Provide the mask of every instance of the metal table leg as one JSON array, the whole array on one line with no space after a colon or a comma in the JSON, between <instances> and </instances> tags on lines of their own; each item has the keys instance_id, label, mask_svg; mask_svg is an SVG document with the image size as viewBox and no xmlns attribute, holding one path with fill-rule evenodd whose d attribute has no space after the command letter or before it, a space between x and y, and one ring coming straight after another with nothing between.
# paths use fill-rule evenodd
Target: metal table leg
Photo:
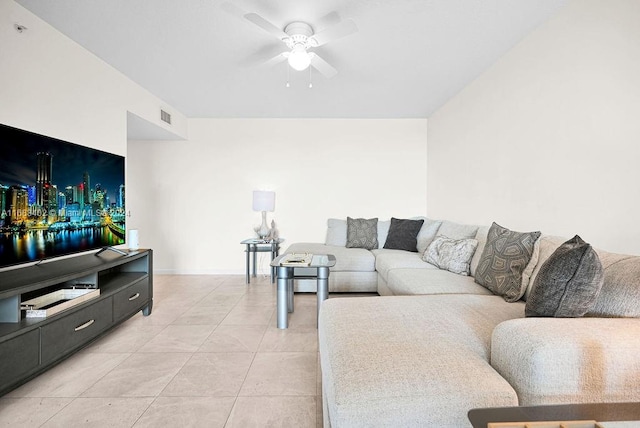
<instances>
[{"instance_id":1,"label":"metal table leg","mask_svg":"<svg viewBox=\"0 0 640 428\"><path fill-rule=\"evenodd\" d=\"M284 329L288 328L289 296L289 288L293 283L293 268L285 267L279 266L281 267L277 267L277 327L280 329ZM293 306L290 307L293 311ZM293 297L291 294L291 301Z\"/></svg>"},{"instance_id":2,"label":"metal table leg","mask_svg":"<svg viewBox=\"0 0 640 428\"><path fill-rule=\"evenodd\" d=\"M250 282L250 244L247 244L246 247L246 284L249 284Z\"/></svg>"},{"instance_id":3,"label":"metal table leg","mask_svg":"<svg viewBox=\"0 0 640 428\"><path fill-rule=\"evenodd\" d=\"M318 267L317 270L317 320L319 316L320 309L322 302L328 298L328 289L329 267Z\"/></svg>"},{"instance_id":4,"label":"metal table leg","mask_svg":"<svg viewBox=\"0 0 640 428\"><path fill-rule=\"evenodd\" d=\"M252 249L253 255L253 264L252 269L253 267L252 275L254 278L257 277L257 249L258 249L256 244L254 244Z\"/></svg>"}]
</instances>

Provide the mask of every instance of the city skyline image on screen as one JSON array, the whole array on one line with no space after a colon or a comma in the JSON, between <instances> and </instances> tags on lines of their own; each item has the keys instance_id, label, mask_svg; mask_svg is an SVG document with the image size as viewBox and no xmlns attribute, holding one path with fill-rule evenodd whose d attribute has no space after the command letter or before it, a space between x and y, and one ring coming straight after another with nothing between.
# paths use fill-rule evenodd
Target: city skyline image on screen
<instances>
[{"instance_id":1,"label":"city skyline image on screen","mask_svg":"<svg viewBox=\"0 0 640 428\"><path fill-rule=\"evenodd\" d=\"M125 174L124 157L0 124L0 267L41 260L47 258L123 244L125 240Z\"/></svg>"}]
</instances>

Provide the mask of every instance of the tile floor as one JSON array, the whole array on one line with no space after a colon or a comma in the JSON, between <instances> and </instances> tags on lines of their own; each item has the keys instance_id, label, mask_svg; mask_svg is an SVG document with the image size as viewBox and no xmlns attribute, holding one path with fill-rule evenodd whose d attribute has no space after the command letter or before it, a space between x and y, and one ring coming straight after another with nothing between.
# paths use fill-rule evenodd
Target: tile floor
<instances>
[{"instance_id":1,"label":"tile floor","mask_svg":"<svg viewBox=\"0 0 640 428\"><path fill-rule=\"evenodd\" d=\"M318 427L322 426L321 380L317 355L316 294L296 294L295 311L290 317L288 330L277 330L275 309L276 287L264 276L252 280L251 286L245 285L244 276L155 275L154 280L154 306L152 316L144 317L139 313L104 337L30 382L0 398L0 426L57 427L85 426L98 427Z\"/></svg>"}]
</instances>

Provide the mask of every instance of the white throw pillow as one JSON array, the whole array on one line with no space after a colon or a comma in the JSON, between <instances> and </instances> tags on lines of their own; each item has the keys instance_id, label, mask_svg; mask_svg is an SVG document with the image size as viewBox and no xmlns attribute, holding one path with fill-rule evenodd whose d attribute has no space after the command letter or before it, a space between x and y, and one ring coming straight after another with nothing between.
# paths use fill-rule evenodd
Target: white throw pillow
<instances>
[{"instance_id":1,"label":"white throw pillow","mask_svg":"<svg viewBox=\"0 0 640 428\"><path fill-rule=\"evenodd\" d=\"M345 248L347 241L347 221L340 219L334 219L330 218L327 222L328 227L325 241L325 245L341 246Z\"/></svg>"},{"instance_id":2,"label":"white throw pillow","mask_svg":"<svg viewBox=\"0 0 640 428\"><path fill-rule=\"evenodd\" d=\"M478 241L474 239L464 239L456 240L440 235L435 238L429 246L423 255L423 260L445 270L462 275L468 276L470 271L470 263L478 245Z\"/></svg>"}]
</instances>

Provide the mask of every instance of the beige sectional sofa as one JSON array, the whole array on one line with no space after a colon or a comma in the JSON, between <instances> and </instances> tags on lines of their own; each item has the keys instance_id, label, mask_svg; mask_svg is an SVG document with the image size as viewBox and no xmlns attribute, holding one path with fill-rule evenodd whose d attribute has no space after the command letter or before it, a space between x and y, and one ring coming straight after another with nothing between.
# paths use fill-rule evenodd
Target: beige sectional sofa
<instances>
[{"instance_id":1,"label":"beige sectional sofa","mask_svg":"<svg viewBox=\"0 0 640 428\"><path fill-rule=\"evenodd\" d=\"M330 276L330 291L376 291L383 297L331 298L323 303L318 326L325 426L339 427L420 426L456 427L470 426L466 414L471 408L505 406L572 403L640 401L640 257L597 251L604 271L604 284L590 312L583 318L549 318L525 317L525 302L541 266L566 239L542 235L537 241L526 278L527 292L521 301L510 303L473 281L489 228L426 220L418 237L418 249L424 249L438 234L457 239L472 237L480 243L471 261L470 277L439 269L421 260L421 253L384 249L381 242L378 249L345 248L331 233L332 227L343 227L339 220L330 220L327 241L323 244L299 243L289 247L288 252L330 253L336 255L337 263ZM383 241L385 222L379 222L378 239Z\"/></svg>"}]
</instances>

